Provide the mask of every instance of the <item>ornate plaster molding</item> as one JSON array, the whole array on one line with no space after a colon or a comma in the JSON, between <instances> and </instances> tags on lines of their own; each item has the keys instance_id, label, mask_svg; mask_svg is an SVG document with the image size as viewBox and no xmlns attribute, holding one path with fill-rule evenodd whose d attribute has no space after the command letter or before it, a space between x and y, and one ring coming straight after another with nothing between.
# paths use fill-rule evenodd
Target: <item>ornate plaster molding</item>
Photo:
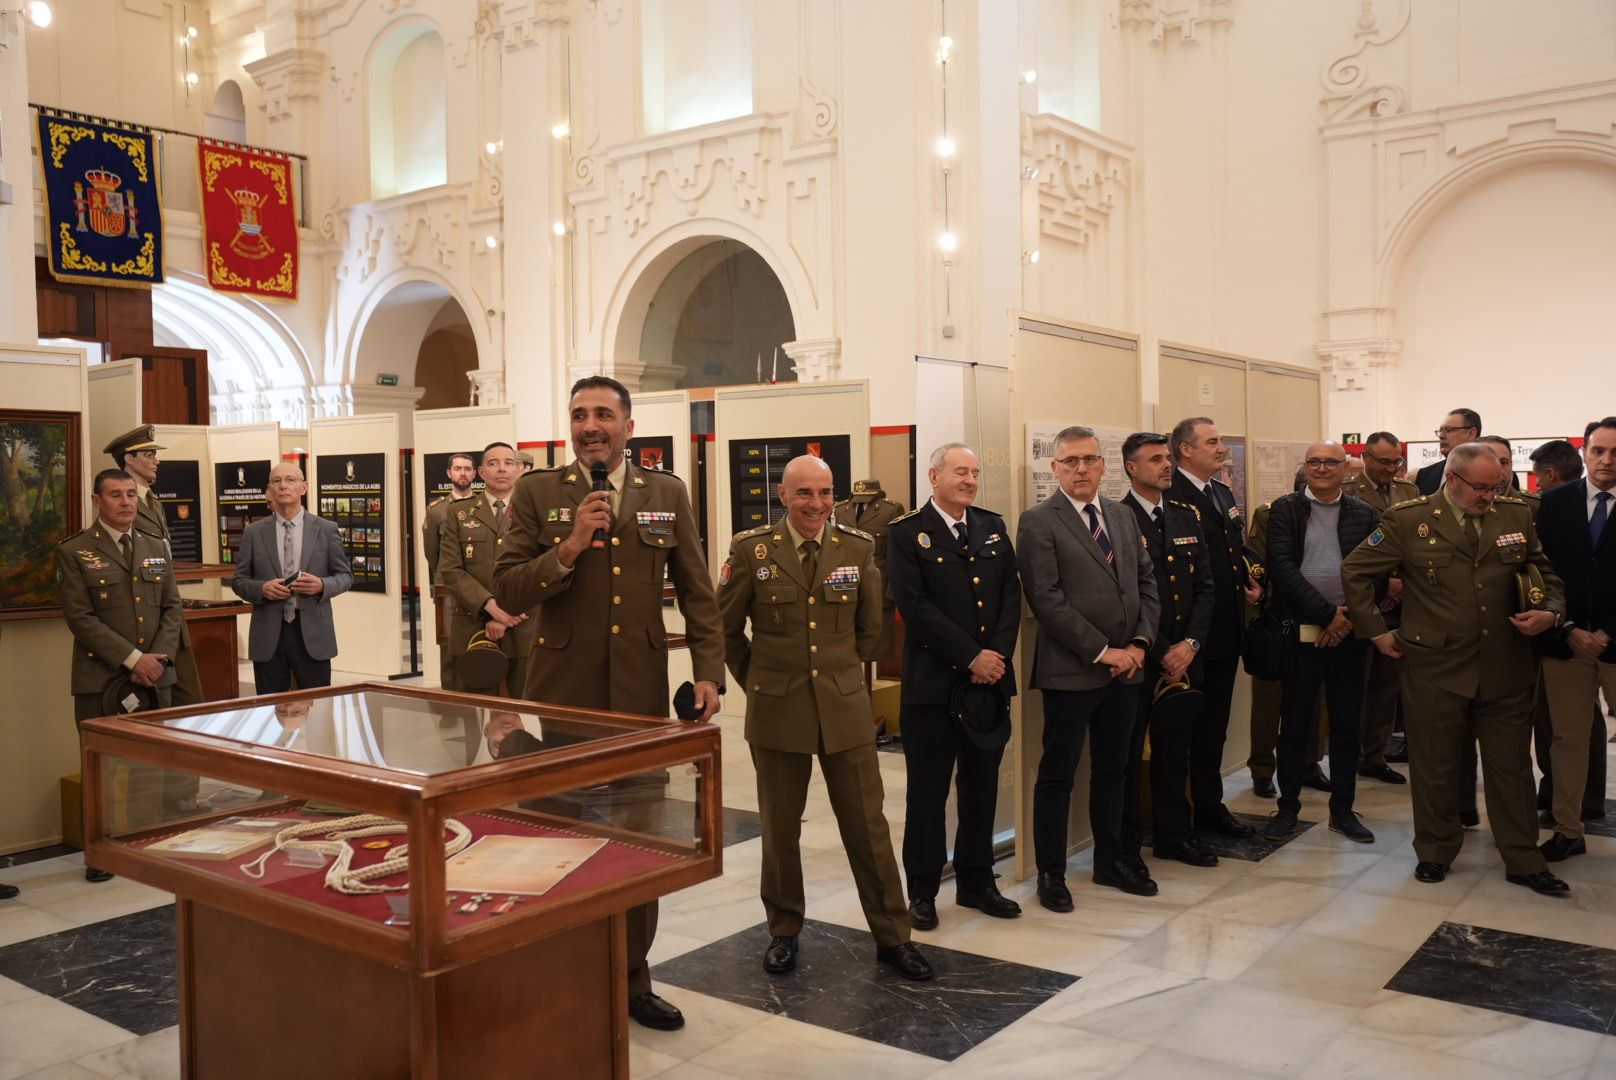
<instances>
[{"instance_id":1,"label":"ornate plaster molding","mask_svg":"<svg viewBox=\"0 0 1616 1080\"><path fill-rule=\"evenodd\" d=\"M1031 117L1026 152L1037 172L1040 234L1084 246L1121 205L1130 184L1133 149L1054 114L1041 114Z\"/></svg>"},{"instance_id":2,"label":"ornate plaster molding","mask_svg":"<svg viewBox=\"0 0 1616 1080\"><path fill-rule=\"evenodd\" d=\"M1120 0L1119 19L1121 27L1142 32L1151 44L1164 45L1169 31L1176 31L1180 40L1187 44L1196 44L1207 34L1215 30L1228 27L1233 21L1233 0Z\"/></svg>"},{"instance_id":3,"label":"ornate plaster molding","mask_svg":"<svg viewBox=\"0 0 1616 1080\"><path fill-rule=\"evenodd\" d=\"M794 370L800 382L816 382L831 381L837 378L841 371L841 342L839 337L800 340L782 343L781 348L792 361Z\"/></svg>"},{"instance_id":4,"label":"ornate plaster molding","mask_svg":"<svg viewBox=\"0 0 1616 1080\"><path fill-rule=\"evenodd\" d=\"M477 368L466 373L469 385L469 405L497 405L506 403L506 384L504 368Z\"/></svg>"},{"instance_id":5,"label":"ornate plaster molding","mask_svg":"<svg viewBox=\"0 0 1616 1080\"><path fill-rule=\"evenodd\" d=\"M362 282L378 269L397 264L429 267L448 274L455 266L468 243L468 221L471 215L471 184L447 185L351 207L345 212L347 236L357 240L345 253L345 262L357 272L358 280Z\"/></svg>"},{"instance_id":6,"label":"ornate plaster molding","mask_svg":"<svg viewBox=\"0 0 1616 1080\"><path fill-rule=\"evenodd\" d=\"M1406 65L1381 54L1386 47L1400 40L1410 24L1412 0L1401 0L1402 8L1389 24L1383 26L1376 10L1376 0L1362 0L1354 31L1355 47L1329 64L1322 76L1325 91L1324 102L1330 123L1353 118L1394 115L1406 110ZM1383 69L1398 68L1393 76ZM1379 0L1384 9L1390 0Z\"/></svg>"},{"instance_id":7,"label":"ornate plaster molding","mask_svg":"<svg viewBox=\"0 0 1616 1080\"><path fill-rule=\"evenodd\" d=\"M653 201L664 193L678 202L686 216L696 217L716 189L726 196L729 205L713 212L738 212L761 218L769 186L768 165L778 160L783 117L759 114L639 140L610 149L606 156L615 169L615 199L624 213L628 236L634 236L650 221ZM727 179L727 186L717 183L721 170Z\"/></svg>"},{"instance_id":8,"label":"ornate plaster molding","mask_svg":"<svg viewBox=\"0 0 1616 1080\"><path fill-rule=\"evenodd\" d=\"M1358 391L1368 389L1378 370L1397 366L1401 360L1402 341L1390 338L1368 338L1317 342L1313 348L1320 360L1321 370L1332 377L1334 391Z\"/></svg>"},{"instance_id":9,"label":"ornate plaster molding","mask_svg":"<svg viewBox=\"0 0 1616 1080\"><path fill-rule=\"evenodd\" d=\"M304 48L291 48L245 64L244 68L262 92L261 109L272 122L291 116L294 102L301 100L319 100L322 80L328 72L325 54L317 50Z\"/></svg>"}]
</instances>

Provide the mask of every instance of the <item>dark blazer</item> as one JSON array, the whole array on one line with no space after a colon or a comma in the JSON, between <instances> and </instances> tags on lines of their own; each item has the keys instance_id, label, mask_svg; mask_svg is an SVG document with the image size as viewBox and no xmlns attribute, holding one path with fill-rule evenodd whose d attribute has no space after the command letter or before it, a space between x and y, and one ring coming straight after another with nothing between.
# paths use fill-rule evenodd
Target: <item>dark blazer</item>
<instances>
[{"instance_id":1,"label":"dark blazer","mask_svg":"<svg viewBox=\"0 0 1616 1080\"><path fill-rule=\"evenodd\" d=\"M1429 496L1435 494L1442 486L1445 464L1445 458L1424 467L1418 471L1414 479L1415 484L1420 494Z\"/></svg>"},{"instance_id":2,"label":"dark blazer","mask_svg":"<svg viewBox=\"0 0 1616 1080\"><path fill-rule=\"evenodd\" d=\"M1591 542L1587 509L1588 489L1586 478L1554 487L1543 494L1536 523L1540 541L1557 574L1564 582L1567 621L1589 632L1603 630L1613 637L1613 643L1600 658L1603 663L1616 663L1616 524L1606 523L1597 548ZM1540 654L1557 659L1568 659L1572 656L1562 634L1552 633L1538 637ZM1616 504L1612 504L1611 518L1616 521Z\"/></svg>"},{"instance_id":3,"label":"dark blazer","mask_svg":"<svg viewBox=\"0 0 1616 1080\"><path fill-rule=\"evenodd\" d=\"M1212 481L1221 505L1216 505L1179 470L1175 469L1170 497L1191 505L1200 512L1202 529L1207 546L1207 559L1212 573L1215 597L1212 625L1201 653L1202 658L1228 660L1239 655L1243 637L1246 603L1244 592L1247 583L1245 527L1231 490L1217 478Z\"/></svg>"},{"instance_id":4,"label":"dark blazer","mask_svg":"<svg viewBox=\"0 0 1616 1080\"><path fill-rule=\"evenodd\" d=\"M1160 530L1141 504L1128 496L1121 501L1133 511L1154 569L1161 612L1158 629L1159 635L1151 650L1151 656L1159 660L1171 646L1189 637L1205 647L1212 625L1215 602L1215 590L1200 518L1192 505L1168 497L1161 500L1165 528Z\"/></svg>"},{"instance_id":5,"label":"dark blazer","mask_svg":"<svg viewBox=\"0 0 1616 1080\"><path fill-rule=\"evenodd\" d=\"M305 647L313 660L329 660L338 654L330 599L352 588L353 575L334 522L305 512L300 569L323 579L323 593L313 597L294 594ZM270 580L284 578L280 562L279 514L272 514L249 525L242 535L232 587L238 596L254 605L249 632L249 657L256 662L266 662L274 656L279 643L284 601L265 601L262 588Z\"/></svg>"},{"instance_id":6,"label":"dark blazer","mask_svg":"<svg viewBox=\"0 0 1616 1080\"><path fill-rule=\"evenodd\" d=\"M1272 504L1266 532L1266 542L1269 601L1277 613L1294 617L1300 624L1327 625L1335 618L1337 605L1325 598L1302 574L1305 538L1313 502L1304 492L1284 495ZM1342 493L1337 528L1340 555L1343 559L1354 550L1373 532L1381 514L1367 502ZM1376 583L1376 600L1384 597L1384 581Z\"/></svg>"},{"instance_id":7,"label":"dark blazer","mask_svg":"<svg viewBox=\"0 0 1616 1080\"><path fill-rule=\"evenodd\" d=\"M998 515L972 506L966 510L967 543L962 547L929 499L921 508L895 519L887 529L887 581L905 626L902 668L902 701L907 704L947 705L951 689L984 648L1006 657L1006 673L997 685L1007 698L1016 692L1016 680L1011 662L1021 621L1021 588L1016 558L1005 521Z\"/></svg>"},{"instance_id":8,"label":"dark blazer","mask_svg":"<svg viewBox=\"0 0 1616 1080\"><path fill-rule=\"evenodd\" d=\"M1114 566L1108 565L1087 524L1063 492L1059 492L1021 514L1017 537L1021 585L1038 626L1030 685L1039 689L1079 691L1106 687L1112 678L1109 668L1097 659L1106 647L1124 647L1137 640L1149 651L1156 639L1160 610L1153 565L1143 549L1138 525L1132 512L1116 501L1096 496L1114 555ZM1142 673L1126 681L1141 682Z\"/></svg>"}]
</instances>

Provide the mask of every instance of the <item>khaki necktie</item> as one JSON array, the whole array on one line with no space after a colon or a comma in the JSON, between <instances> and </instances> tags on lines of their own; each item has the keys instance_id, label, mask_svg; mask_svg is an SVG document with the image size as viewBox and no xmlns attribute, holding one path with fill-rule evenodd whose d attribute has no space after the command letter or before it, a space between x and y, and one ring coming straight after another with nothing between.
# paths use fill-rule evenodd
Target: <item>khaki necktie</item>
<instances>
[{"instance_id":1,"label":"khaki necktie","mask_svg":"<svg viewBox=\"0 0 1616 1080\"><path fill-rule=\"evenodd\" d=\"M503 519L505 512L505 504L503 500L496 499L493 504L493 508L497 517Z\"/></svg>"},{"instance_id":2,"label":"khaki necktie","mask_svg":"<svg viewBox=\"0 0 1616 1080\"><path fill-rule=\"evenodd\" d=\"M803 542L800 548L801 561L805 575L810 585L816 581L818 540L808 539Z\"/></svg>"},{"instance_id":3,"label":"khaki necktie","mask_svg":"<svg viewBox=\"0 0 1616 1080\"><path fill-rule=\"evenodd\" d=\"M132 572L134 568L133 563L132 541L129 534L125 533L118 541L120 552L125 568Z\"/></svg>"}]
</instances>

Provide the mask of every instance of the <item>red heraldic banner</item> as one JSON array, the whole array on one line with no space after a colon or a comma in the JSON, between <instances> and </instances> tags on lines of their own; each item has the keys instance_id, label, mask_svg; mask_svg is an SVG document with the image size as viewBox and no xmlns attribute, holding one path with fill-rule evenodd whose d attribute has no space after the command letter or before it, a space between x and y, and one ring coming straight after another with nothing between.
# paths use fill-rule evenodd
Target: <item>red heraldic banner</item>
<instances>
[{"instance_id":1,"label":"red heraldic banner","mask_svg":"<svg viewBox=\"0 0 1616 1080\"><path fill-rule=\"evenodd\" d=\"M209 285L215 290L289 301L297 299L298 239L292 177L292 158L201 138L198 145L204 247Z\"/></svg>"}]
</instances>

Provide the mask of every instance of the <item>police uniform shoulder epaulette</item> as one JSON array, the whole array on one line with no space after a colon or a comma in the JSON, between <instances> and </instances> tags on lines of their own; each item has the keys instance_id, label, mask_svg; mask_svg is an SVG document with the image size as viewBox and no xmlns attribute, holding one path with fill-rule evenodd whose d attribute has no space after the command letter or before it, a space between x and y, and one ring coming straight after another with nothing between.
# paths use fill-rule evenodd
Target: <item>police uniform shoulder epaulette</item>
<instances>
[{"instance_id":1,"label":"police uniform shoulder epaulette","mask_svg":"<svg viewBox=\"0 0 1616 1080\"><path fill-rule=\"evenodd\" d=\"M972 507L982 513L1003 520L1003 515L995 511L980 507Z\"/></svg>"},{"instance_id":2,"label":"police uniform shoulder epaulette","mask_svg":"<svg viewBox=\"0 0 1616 1080\"><path fill-rule=\"evenodd\" d=\"M1201 513L1198 507L1194 504L1186 500L1168 498L1166 501L1172 505L1184 509L1193 513L1198 522L1201 518Z\"/></svg>"},{"instance_id":3,"label":"police uniform shoulder epaulette","mask_svg":"<svg viewBox=\"0 0 1616 1080\"><path fill-rule=\"evenodd\" d=\"M838 530L873 542L874 538L870 533L861 530L855 527L843 524L838 522L834 524Z\"/></svg>"},{"instance_id":4,"label":"police uniform shoulder epaulette","mask_svg":"<svg viewBox=\"0 0 1616 1080\"><path fill-rule=\"evenodd\" d=\"M920 514L925 507L923 506L915 508L893 519L891 525L896 525Z\"/></svg>"},{"instance_id":5,"label":"police uniform shoulder epaulette","mask_svg":"<svg viewBox=\"0 0 1616 1080\"><path fill-rule=\"evenodd\" d=\"M1429 496L1422 495L1414 498L1395 503L1388 507L1388 511L1399 510L1414 507L1423 506L1429 502Z\"/></svg>"},{"instance_id":6,"label":"police uniform shoulder epaulette","mask_svg":"<svg viewBox=\"0 0 1616 1080\"><path fill-rule=\"evenodd\" d=\"M773 525L765 524L738 533L732 538L737 541L768 533L773 529Z\"/></svg>"}]
</instances>

